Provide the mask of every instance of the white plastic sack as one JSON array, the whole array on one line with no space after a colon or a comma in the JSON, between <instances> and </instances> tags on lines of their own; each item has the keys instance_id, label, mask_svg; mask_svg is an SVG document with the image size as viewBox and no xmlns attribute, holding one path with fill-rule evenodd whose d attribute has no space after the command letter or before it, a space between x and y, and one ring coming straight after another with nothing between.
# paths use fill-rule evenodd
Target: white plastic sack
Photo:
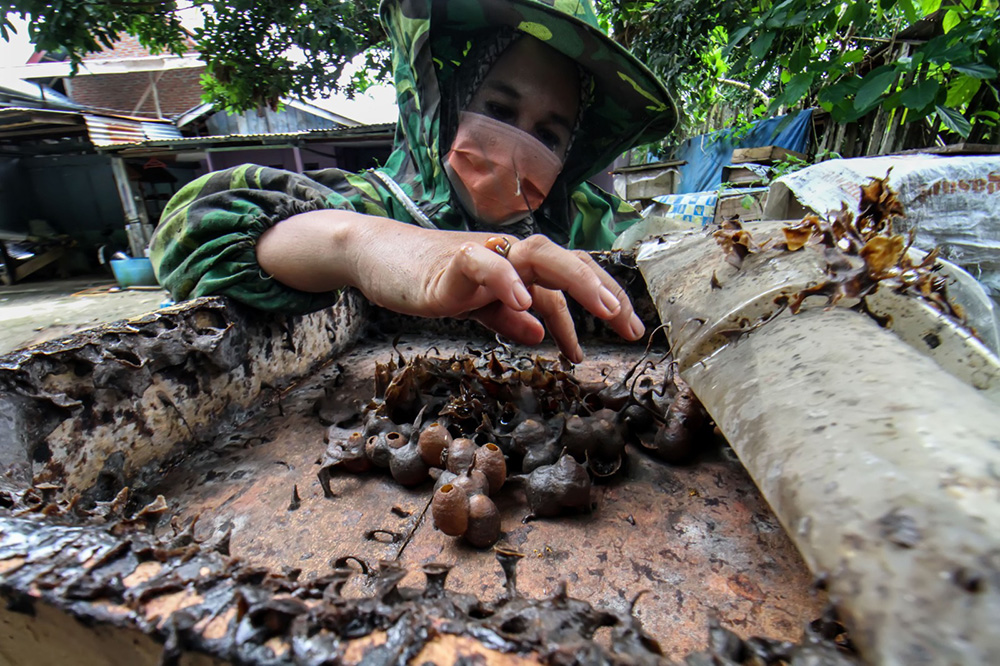
<instances>
[{"instance_id":1,"label":"white plastic sack","mask_svg":"<svg viewBox=\"0 0 1000 666\"><path fill-rule=\"evenodd\" d=\"M916 246L927 251L939 245L943 256L967 270L987 288L994 300L1000 301L1000 156L965 156L947 157L919 154L826 161L780 178L771 185L764 216L766 220L785 218L790 195L820 215L839 210L845 203L852 212L857 210L861 185L868 183L870 178L883 178L890 169L889 184L904 208L906 216L902 232L913 226L917 229Z\"/></svg>"}]
</instances>

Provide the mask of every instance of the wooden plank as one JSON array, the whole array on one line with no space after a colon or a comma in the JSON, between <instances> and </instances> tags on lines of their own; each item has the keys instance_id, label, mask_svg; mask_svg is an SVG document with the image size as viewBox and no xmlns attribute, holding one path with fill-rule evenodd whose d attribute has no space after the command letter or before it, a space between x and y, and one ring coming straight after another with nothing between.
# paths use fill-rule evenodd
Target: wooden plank
<instances>
[{"instance_id":1,"label":"wooden plank","mask_svg":"<svg viewBox=\"0 0 1000 666\"><path fill-rule=\"evenodd\" d=\"M790 157L794 157L805 160L806 155L802 153L775 146L763 146L765 147L734 149L731 161L734 164L751 162L754 163L770 163L785 160Z\"/></svg>"},{"instance_id":2,"label":"wooden plank","mask_svg":"<svg viewBox=\"0 0 1000 666\"><path fill-rule=\"evenodd\" d=\"M659 170L664 168L681 166L687 164L687 160L670 160L638 165L624 166L611 171L612 175L635 173L640 173L646 171L652 171Z\"/></svg>"},{"instance_id":3,"label":"wooden plank","mask_svg":"<svg viewBox=\"0 0 1000 666\"><path fill-rule=\"evenodd\" d=\"M737 216L743 221L755 221L763 219L763 209L767 191L742 193L721 197L717 201L714 221L719 222ZM746 196L750 196L754 200L748 208L743 205Z\"/></svg>"},{"instance_id":4,"label":"wooden plank","mask_svg":"<svg viewBox=\"0 0 1000 666\"><path fill-rule=\"evenodd\" d=\"M845 124L846 125L841 154L843 158L855 157L857 154L856 142L859 131L859 124L855 122Z\"/></svg>"},{"instance_id":5,"label":"wooden plank","mask_svg":"<svg viewBox=\"0 0 1000 666\"><path fill-rule=\"evenodd\" d=\"M675 193L679 173L673 167L660 169L659 173L653 171L625 174L619 177L625 178L625 199L630 200L650 199L657 196Z\"/></svg>"},{"instance_id":6,"label":"wooden plank","mask_svg":"<svg viewBox=\"0 0 1000 666\"><path fill-rule=\"evenodd\" d=\"M844 150L844 142L846 131L846 123L837 123L835 126L836 128L833 140L829 147L829 149L842 155Z\"/></svg>"},{"instance_id":7,"label":"wooden plank","mask_svg":"<svg viewBox=\"0 0 1000 666\"><path fill-rule=\"evenodd\" d=\"M723 166L722 177L722 182L731 184L735 186L750 186L763 185L765 181L764 178L748 168L734 165Z\"/></svg>"},{"instance_id":8,"label":"wooden plank","mask_svg":"<svg viewBox=\"0 0 1000 666\"><path fill-rule=\"evenodd\" d=\"M881 143L885 136L889 120L889 112L880 107L874 114L871 129L867 136L867 140L864 144L864 155L877 155Z\"/></svg>"},{"instance_id":9,"label":"wooden plank","mask_svg":"<svg viewBox=\"0 0 1000 666\"><path fill-rule=\"evenodd\" d=\"M22 263L10 262L15 265L7 264L8 274L13 277L11 284L18 282L26 277L65 256L67 250L62 245L51 249L41 254L37 254L32 258Z\"/></svg>"},{"instance_id":10,"label":"wooden plank","mask_svg":"<svg viewBox=\"0 0 1000 666\"><path fill-rule=\"evenodd\" d=\"M892 113L888 127L879 145L878 154L883 155L894 152L901 142L900 137L907 111L904 107L897 107ZM918 70L914 70L907 73L901 80L901 89L905 90L913 85ZM904 44L900 50L900 57L908 57L912 49L910 44Z\"/></svg>"}]
</instances>

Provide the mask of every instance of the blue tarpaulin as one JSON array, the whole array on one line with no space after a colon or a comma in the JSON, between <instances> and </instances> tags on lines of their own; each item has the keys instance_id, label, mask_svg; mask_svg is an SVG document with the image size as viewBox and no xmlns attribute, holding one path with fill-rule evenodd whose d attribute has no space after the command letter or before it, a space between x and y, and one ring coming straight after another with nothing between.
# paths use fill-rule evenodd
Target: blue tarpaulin
<instances>
[{"instance_id":1,"label":"blue tarpaulin","mask_svg":"<svg viewBox=\"0 0 1000 666\"><path fill-rule=\"evenodd\" d=\"M772 145L803 153L807 152L810 135L812 109L799 112L776 134L777 128L788 116L781 116L758 121L747 134L739 138L733 138L734 130L725 130L691 138L681 145L674 158L688 162L679 167L680 176L677 194L712 191L718 189L722 181L722 167L731 164L733 149L761 147Z\"/></svg>"}]
</instances>

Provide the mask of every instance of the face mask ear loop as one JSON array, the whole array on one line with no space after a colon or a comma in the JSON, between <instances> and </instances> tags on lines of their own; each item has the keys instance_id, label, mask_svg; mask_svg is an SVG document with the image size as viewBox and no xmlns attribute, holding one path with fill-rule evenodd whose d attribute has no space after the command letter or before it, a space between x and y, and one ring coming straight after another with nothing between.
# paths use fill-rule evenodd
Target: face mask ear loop
<instances>
[{"instance_id":1,"label":"face mask ear loop","mask_svg":"<svg viewBox=\"0 0 1000 666\"><path fill-rule=\"evenodd\" d=\"M533 215L534 211L533 211L525 193L522 191L521 184L521 177L516 165L512 161L512 165L517 183L517 190L516 194L520 194L524 202L528 213L526 217L531 223L532 228L537 228L537 223Z\"/></svg>"}]
</instances>

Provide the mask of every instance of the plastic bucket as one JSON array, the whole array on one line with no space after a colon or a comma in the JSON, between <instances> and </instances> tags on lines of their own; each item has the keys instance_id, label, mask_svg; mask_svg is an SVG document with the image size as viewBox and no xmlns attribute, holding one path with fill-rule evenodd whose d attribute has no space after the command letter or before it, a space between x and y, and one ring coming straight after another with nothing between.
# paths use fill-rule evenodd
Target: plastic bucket
<instances>
[{"instance_id":1,"label":"plastic bucket","mask_svg":"<svg viewBox=\"0 0 1000 666\"><path fill-rule=\"evenodd\" d=\"M157 286L158 284L151 262L148 258L115 259L109 260L114 275L119 285L123 288L135 286Z\"/></svg>"}]
</instances>

